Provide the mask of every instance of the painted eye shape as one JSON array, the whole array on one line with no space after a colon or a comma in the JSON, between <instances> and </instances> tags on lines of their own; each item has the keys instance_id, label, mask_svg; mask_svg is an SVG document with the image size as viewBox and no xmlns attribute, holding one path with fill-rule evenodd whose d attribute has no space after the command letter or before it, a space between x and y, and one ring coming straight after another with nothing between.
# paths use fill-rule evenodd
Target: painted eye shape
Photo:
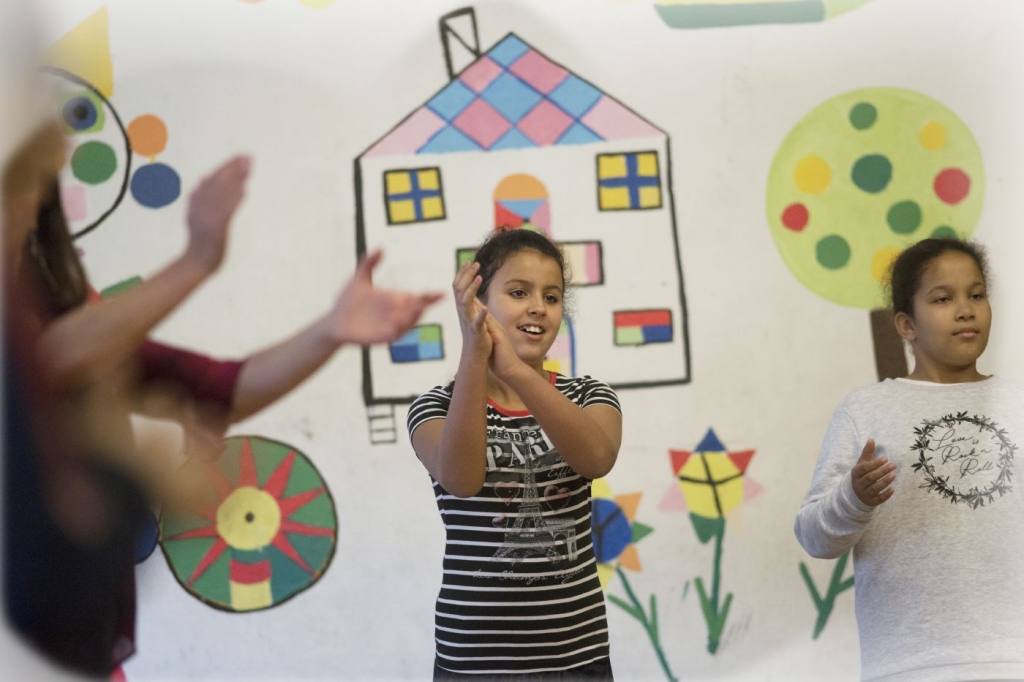
<instances>
[{"instance_id":1,"label":"painted eye shape","mask_svg":"<svg viewBox=\"0 0 1024 682\"><path fill-rule=\"evenodd\" d=\"M92 94L85 92L73 96L66 101L61 111L62 119L69 133L84 133L97 132L103 129L104 119L102 106Z\"/></svg>"}]
</instances>

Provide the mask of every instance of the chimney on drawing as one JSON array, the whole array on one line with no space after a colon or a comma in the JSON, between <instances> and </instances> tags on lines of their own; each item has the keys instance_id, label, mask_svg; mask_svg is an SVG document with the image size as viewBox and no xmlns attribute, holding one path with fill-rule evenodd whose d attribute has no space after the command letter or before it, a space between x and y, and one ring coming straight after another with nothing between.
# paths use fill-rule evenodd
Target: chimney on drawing
<instances>
[{"instance_id":1,"label":"chimney on drawing","mask_svg":"<svg viewBox=\"0 0 1024 682\"><path fill-rule=\"evenodd\" d=\"M475 12L471 6L453 11L442 16L439 20L439 27L448 76L451 81L465 68L477 60L481 55Z\"/></svg>"}]
</instances>

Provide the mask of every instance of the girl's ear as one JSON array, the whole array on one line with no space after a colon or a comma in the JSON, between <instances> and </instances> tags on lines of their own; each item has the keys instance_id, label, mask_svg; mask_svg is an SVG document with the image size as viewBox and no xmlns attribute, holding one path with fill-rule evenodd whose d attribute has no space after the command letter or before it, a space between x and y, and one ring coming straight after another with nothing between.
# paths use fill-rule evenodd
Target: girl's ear
<instances>
[{"instance_id":1,"label":"girl's ear","mask_svg":"<svg viewBox=\"0 0 1024 682\"><path fill-rule=\"evenodd\" d=\"M916 340L916 332L913 320L909 315L904 312L895 313L894 322L897 332L905 341L912 342Z\"/></svg>"}]
</instances>

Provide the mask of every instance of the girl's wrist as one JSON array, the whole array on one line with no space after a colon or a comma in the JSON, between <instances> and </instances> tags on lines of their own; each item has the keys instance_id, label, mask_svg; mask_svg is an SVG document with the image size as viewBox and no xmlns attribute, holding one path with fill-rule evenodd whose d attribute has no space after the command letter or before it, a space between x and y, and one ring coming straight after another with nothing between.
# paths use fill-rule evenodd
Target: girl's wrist
<instances>
[{"instance_id":1,"label":"girl's wrist","mask_svg":"<svg viewBox=\"0 0 1024 682\"><path fill-rule=\"evenodd\" d=\"M524 381L529 381L532 376L539 376L536 371L520 360L511 367L504 371L498 377L514 389Z\"/></svg>"}]
</instances>

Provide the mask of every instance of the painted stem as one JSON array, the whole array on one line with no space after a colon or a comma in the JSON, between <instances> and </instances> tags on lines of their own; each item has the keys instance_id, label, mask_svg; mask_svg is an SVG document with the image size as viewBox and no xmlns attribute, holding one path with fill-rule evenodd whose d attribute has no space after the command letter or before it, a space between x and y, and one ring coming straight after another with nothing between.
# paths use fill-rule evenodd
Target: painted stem
<instances>
[{"instance_id":1,"label":"painted stem","mask_svg":"<svg viewBox=\"0 0 1024 682\"><path fill-rule=\"evenodd\" d=\"M695 578L695 584L708 628L708 651L713 654L717 651L733 597L733 593L727 593L720 609L721 571L722 545L724 537L724 525L721 530L715 533L715 550L713 564L711 594L709 598L701 577Z\"/></svg>"},{"instance_id":2,"label":"painted stem","mask_svg":"<svg viewBox=\"0 0 1024 682\"><path fill-rule=\"evenodd\" d=\"M639 621L647 633L664 672L669 682L678 682L669 667L660 642L660 635L658 629L656 596L652 594L650 600L651 607L649 616L644 610L631 587L626 575L620 566L616 566L616 571L632 604L632 609L610 594L610 599Z\"/></svg>"},{"instance_id":3,"label":"painted stem","mask_svg":"<svg viewBox=\"0 0 1024 682\"><path fill-rule=\"evenodd\" d=\"M825 597L821 596L816 587L805 563L801 561L800 566L801 574L809 590L818 612L812 639L817 639L826 625L833 609L837 596L846 590L854 587L854 576L842 581L842 577L849 559L850 554L848 550L836 561Z\"/></svg>"}]
</instances>

